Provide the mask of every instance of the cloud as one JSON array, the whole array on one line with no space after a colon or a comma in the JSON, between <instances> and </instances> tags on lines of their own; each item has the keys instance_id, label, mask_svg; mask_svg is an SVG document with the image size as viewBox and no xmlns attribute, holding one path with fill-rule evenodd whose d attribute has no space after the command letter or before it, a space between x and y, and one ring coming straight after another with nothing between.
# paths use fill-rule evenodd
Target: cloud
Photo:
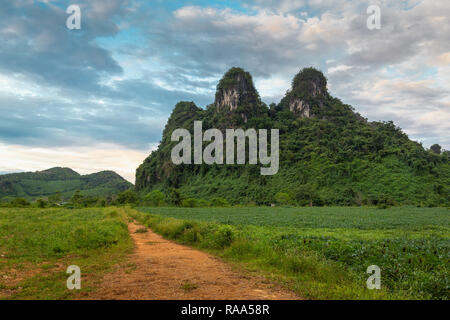
<instances>
[{"instance_id":1,"label":"cloud","mask_svg":"<svg viewBox=\"0 0 450 320\"><path fill-rule=\"evenodd\" d=\"M58 6L50 2L37 6L34 1L2 1L0 12L0 72L8 74L22 74L37 82L65 88L76 88L88 92L94 92L101 89L99 82L102 76L120 74L123 70L112 57L111 53L99 46L96 42L97 37L110 37L115 35L120 31L113 18L117 16L123 16L127 13L120 5L124 1L114 0L106 2L100 0L88 1L78 1L78 3L82 9L82 30L68 30L65 25L68 16L65 11L69 2L65 1Z\"/></svg>"},{"instance_id":2,"label":"cloud","mask_svg":"<svg viewBox=\"0 0 450 320\"><path fill-rule=\"evenodd\" d=\"M333 74L337 72L344 72L352 69L353 68L352 66L342 65L337 65L339 66L332 67L328 69L328 73L331 74Z\"/></svg>"},{"instance_id":3,"label":"cloud","mask_svg":"<svg viewBox=\"0 0 450 320\"><path fill-rule=\"evenodd\" d=\"M139 166L152 150L156 150L156 145L151 146L150 148L139 151L132 149L128 149L118 145L104 143L89 147L63 147L53 148L33 147L31 148L20 145L6 145L0 142L0 152L2 155L2 160L0 164L0 171L5 172L37 171L63 165L74 169L81 174L88 174L106 170L113 170L129 181L134 183L135 179L135 170Z\"/></svg>"},{"instance_id":4,"label":"cloud","mask_svg":"<svg viewBox=\"0 0 450 320\"><path fill-rule=\"evenodd\" d=\"M71 31L65 28L67 6L75 1L0 1L0 144L13 147L76 150L107 144L106 150L146 150L160 140L163 127L174 105L181 100L193 101L202 108L213 101L216 84L228 67L239 66L251 72L263 100L268 103L279 101L290 86L291 80L301 68L313 66L324 71L332 94L349 104L370 120L393 120L415 139L423 141L425 146L437 143L450 150L448 119L450 95L448 87L450 80L450 2L444 0L432 1L374 1L381 6L381 30L367 30L367 1L321 0L287 1L255 0L246 4L196 1L150 2L135 0L76 0L82 10L82 30ZM43 152L43 160L32 158L41 164L54 164ZM31 160L23 163L25 170L34 168ZM92 160L100 154L90 152ZM11 161L12 153L8 153L7 161ZM4 172L12 168L0 168Z\"/></svg>"},{"instance_id":5,"label":"cloud","mask_svg":"<svg viewBox=\"0 0 450 320\"><path fill-rule=\"evenodd\" d=\"M412 81L396 79L389 80L378 78L371 81L366 81L353 88L352 98L357 102L364 115L374 120L384 120L388 119L392 120L406 132L412 138L423 143L426 147L438 143L445 147L450 145L450 137L447 132L450 132L450 104L448 99L449 91L442 91L433 87L433 81ZM381 104L384 108L378 108Z\"/></svg>"}]
</instances>

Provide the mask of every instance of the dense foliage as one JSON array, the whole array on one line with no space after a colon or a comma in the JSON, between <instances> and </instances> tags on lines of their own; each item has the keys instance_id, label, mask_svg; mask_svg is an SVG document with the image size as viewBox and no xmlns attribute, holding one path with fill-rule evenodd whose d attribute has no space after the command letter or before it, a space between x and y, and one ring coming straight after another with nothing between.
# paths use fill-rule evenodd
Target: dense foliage
<instances>
[{"instance_id":1,"label":"dense foliage","mask_svg":"<svg viewBox=\"0 0 450 320\"><path fill-rule=\"evenodd\" d=\"M269 205L273 203L320 206L327 205L377 205L385 208L393 205L450 206L450 173L449 152L443 152L435 145L432 150L425 150L421 144L410 140L406 134L392 122L369 122L354 111L352 107L329 95L326 86L326 80L322 73L312 68L303 69L294 79L292 87L278 105L272 104L269 108L258 99L251 100L251 107L243 106L233 110L217 109L217 102L204 109L199 108L192 102L181 102L177 104L165 128L160 146L144 162L136 171L136 189L142 194L146 194L152 190L159 189L166 193L171 188L177 188L185 197L209 200L216 197L223 197L233 204L246 204ZM170 141L171 133L178 128L186 128L192 132L194 119L203 121L203 131L212 128L275 128L280 130L280 170L275 176L260 176L260 165L174 165L170 158L171 149L178 143ZM235 84L237 77L248 79L249 75L241 69L232 68L219 83L218 92ZM308 116L291 110L293 101L308 109ZM280 193L285 194L283 202L275 196Z\"/></svg>"}]
</instances>

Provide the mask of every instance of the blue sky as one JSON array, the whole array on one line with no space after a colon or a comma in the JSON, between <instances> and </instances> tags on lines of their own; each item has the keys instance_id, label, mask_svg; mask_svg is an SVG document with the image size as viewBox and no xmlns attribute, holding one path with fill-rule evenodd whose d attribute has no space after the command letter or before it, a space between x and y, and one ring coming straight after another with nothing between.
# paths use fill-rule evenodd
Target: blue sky
<instances>
[{"instance_id":1,"label":"blue sky","mask_svg":"<svg viewBox=\"0 0 450 320\"><path fill-rule=\"evenodd\" d=\"M257 89L266 103L278 102L289 87L292 77L303 67L313 66L322 70L328 79L330 92L371 120L392 120L414 139L423 143L425 147L438 142L445 150L450 148L450 2L445 0L433 1L354 1L332 0L176 1L100 0L54 1L22 0L14 1L0 0L0 172L39 170L55 166L68 166L83 174L112 168L133 182L135 169L158 144L166 121L177 101L184 100L193 101L202 108L213 101L216 84L225 71L232 66L242 67L253 75ZM81 30L67 30L66 25L66 9L72 3L81 7ZM368 30L366 9L372 3L381 7L381 30Z\"/></svg>"}]
</instances>

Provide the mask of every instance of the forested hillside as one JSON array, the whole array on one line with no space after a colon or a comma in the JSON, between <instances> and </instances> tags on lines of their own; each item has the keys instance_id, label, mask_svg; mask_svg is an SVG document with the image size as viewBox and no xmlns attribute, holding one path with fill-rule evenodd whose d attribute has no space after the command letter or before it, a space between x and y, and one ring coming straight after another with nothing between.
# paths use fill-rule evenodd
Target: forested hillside
<instances>
[{"instance_id":1,"label":"forested hillside","mask_svg":"<svg viewBox=\"0 0 450 320\"><path fill-rule=\"evenodd\" d=\"M128 189L134 186L113 171L107 171L86 175L81 175L69 168L53 168L44 171L20 173L0 175L0 199L8 199L18 197L22 197L28 199L34 199L42 197L48 197L57 194L66 199L71 197L77 190L81 191L83 195L90 196L101 196L114 195Z\"/></svg>"},{"instance_id":2,"label":"forested hillside","mask_svg":"<svg viewBox=\"0 0 450 320\"><path fill-rule=\"evenodd\" d=\"M178 188L184 198L210 199L221 196L234 204L252 204L267 205L272 203L319 206L324 205L393 205L450 206L450 176L449 153L445 151L441 153L439 149L427 150L420 144L411 140L392 122L370 122L359 114L349 105L330 95L327 89L327 80L320 71L312 68L303 69L292 81L292 86L280 103L268 106L262 102L255 88L250 74L239 68L232 68L224 76L217 86L215 102L204 109L198 107L192 102L179 102L175 107L165 128L159 148L151 154L136 171L136 190L144 194L156 189L166 191L170 188ZM260 165L174 165L170 159L171 150L178 142L171 142L171 133L178 128L186 128L192 133L194 120L203 121L203 129L216 128L223 130L229 128L280 129L280 169L276 175L263 177L260 173Z\"/></svg>"}]
</instances>

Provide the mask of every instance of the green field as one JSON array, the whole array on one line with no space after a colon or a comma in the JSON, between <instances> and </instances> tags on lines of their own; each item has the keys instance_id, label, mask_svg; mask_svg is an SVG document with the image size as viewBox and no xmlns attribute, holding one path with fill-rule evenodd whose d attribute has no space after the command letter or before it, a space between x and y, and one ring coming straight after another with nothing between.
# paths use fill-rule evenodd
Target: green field
<instances>
[{"instance_id":1,"label":"green field","mask_svg":"<svg viewBox=\"0 0 450 320\"><path fill-rule=\"evenodd\" d=\"M112 266L120 262L133 247L132 242L128 235L126 210L121 208L93 208L76 210L60 209L11 209L0 209L0 299L68 299L79 297L93 289L100 276L109 271ZM69 291L66 286L66 281L69 276L65 271L69 265L76 265L80 267L83 277L81 290Z\"/></svg>"},{"instance_id":2,"label":"green field","mask_svg":"<svg viewBox=\"0 0 450 320\"><path fill-rule=\"evenodd\" d=\"M384 210L368 208L279 208L255 207L251 208L141 208L140 211L153 214L137 217L167 237L215 251L225 258L251 269L262 271L287 284L306 298L365 298L449 299L450 217L448 208L395 208ZM365 283L368 276L366 270L371 264L381 267L382 290L368 290ZM221 240L229 238L226 249L218 250L217 239Z\"/></svg>"},{"instance_id":3,"label":"green field","mask_svg":"<svg viewBox=\"0 0 450 320\"><path fill-rule=\"evenodd\" d=\"M229 208L140 208L139 211L124 207L102 208L70 209L6 208L0 209L0 299L77 299L96 289L102 275L111 271L113 266L126 263L126 257L133 247L126 225L132 217L167 238L210 252L242 269L265 276L297 292L304 299L449 299L450 220L448 208L397 208L385 209L328 207L320 208L271 208L267 207ZM75 292L66 289L66 270L69 265L79 265L83 275L82 290ZM381 290L367 290L367 268L370 264L381 267Z\"/></svg>"}]
</instances>

